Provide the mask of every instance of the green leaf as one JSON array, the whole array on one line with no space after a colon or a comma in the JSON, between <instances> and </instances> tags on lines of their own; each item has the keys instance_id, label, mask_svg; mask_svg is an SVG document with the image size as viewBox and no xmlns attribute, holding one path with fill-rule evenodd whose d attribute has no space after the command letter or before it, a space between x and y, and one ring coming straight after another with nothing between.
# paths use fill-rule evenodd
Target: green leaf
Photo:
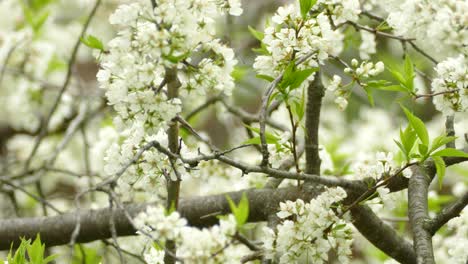
<instances>
[{"instance_id":1,"label":"green leaf","mask_svg":"<svg viewBox=\"0 0 468 264\"><path fill-rule=\"evenodd\" d=\"M50 59L47 70L47 73L51 73L55 71L59 71L67 68L67 62L60 58L56 55L54 53L54 56Z\"/></svg>"},{"instance_id":2,"label":"green leaf","mask_svg":"<svg viewBox=\"0 0 468 264\"><path fill-rule=\"evenodd\" d=\"M241 226L246 223L249 215L249 201L245 192L242 195L241 199L238 206L238 216L236 217L237 223Z\"/></svg>"},{"instance_id":3,"label":"green leaf","mask_svg":"<svg viewBox=\"0 0 468 264\"><path fill-rule=\"evenodd\" d=\"M289 88L290 86L290 91L291 91L299 87L310 75L318 70L318 68L310 68L312 69L307 69L293 72L293 73L289 75L290 81Z\"/></svg>"},{"instance_id":4,"label":"green leaf","mask_svg":"<svg viewBox=\"0 0 468 264\"><path fill-rule=\"evenodd\" d=\"M266 48L266 46L262 45L261 44L261 48L252 48L252 51L258 54L263 55L270 55L270 54Z\"/></svg>"},{"instance_id":5,"label":"green leaf","mask_svg":"<svg viewBox=\"0 0 468 264\"><path fill-rule=\"evenodd\" d=\"M24 3L24 1L21 1L21 5L23 10L23 13L25 20L33 30L36 35L39 32L49 16L49 12L46 10L40 10L32 8L31 6Z\"/></svg>"},{"instance_id":6,"label":"green leaf","mask_svg":"<svg viewBox=\"0 0 468 264\"><path fill-rule=\"evenodd\" d=\"M445 175L446 166L444 161L443 158L442 158L438 156L432 156L432 158L434 161L436 168L437 177L440 189L442 186L443 179Z\"/></svg>"},{"instance_id":7,"label":"green leaf","mask_svg":"<svg viewBox=\"0 0 468 264\"><path fill-rule=\"evenodd\" d=\"M21 243L13 256L11 256L12 250L10 250L10 251L7 258L8 259L8 263L19 264L26 264L26 246L30 244L31 240L26 240L23 238L21 238Z\"/></svg>"},{"instance_id":8,"label":"green leaf","mask_svg":"<svg viewBox=\"0 0 468 264\"><path fill-rule=\"evenodd\" d=\"M290 85L293 80L291 77L295 69L295 60L291 61L285 69L283 75L282 79L278 86L279 90L283 91Z\"/></svg>"},{"instance_id":9,"label":"green leaf","mask_svg":"<svg viewBox=\"0 0 468 264\"><path fill-rule=\"evenodd\" d=\"M437 137L432 141L430 152L429 150L430 154L431 153L439 148L444 145L455 140L458 137L452 136L441 135Z\"/></svg>"},{"instance_id":10,"label":"green leaf","mask_svg":"<svg viewBox=\"0 0 468 264\"><path fill-rule=\"evenodd\" d=\"M387 21L384 21L380 23L376 28L377 31L384 31L389 30L392 28L388 25Z\"/></svg>"},{"instance_id":11,"label":"green leaf","mask_svg":"<svg viewBox=\"0 0 468 264\"><path fill-rule=\"evenodd\" d=\"M412 62L410 57L406 53L405 58L404 68L405 80L405 85L410 91L414 91L414 76L415 78L414 67L413 62Z\"/></svg>"},{"instance_id":12,"label":"green leaf","mask_svg":"<svg viewBox=\"0 0 468 264\"><path fill-rule=\"evenodd\" d=\"M32 10L33 9L35 11L39 11L51 3L55 1L56 0L29 0L28 3Z\"/></svg>"},{"instance_id":13,"label":"green leaf","mask_svg":"<svg viewBox=\"0 0 468 264\"><path fill-rule=\"evenodd\" d=\"M42 245L39 234L38 234L36 238L33 243L27 246L27 252L31 262L34 263L42 263L42 262L44 255L45 245Z\"/></svg>"},{"instance_id":14,"label":"green leaf","mask_svg":"<svg viewBox=\"0 0 468 264\"><path fill-rule=\"evenodd\" d=\"M49 12L47 11L48 12L44 12L36 17L33 21L31 25L33 29L36 33L40 31L42 27L45 23L46 22L48 17L49 17Z\"/></svg>"},{"instance_id":15,"label":"green leaf","mask_svg":"<svg viewBox=\"0 0 468 264\"><path fill-rule=\"evenodd\" d=\"M388 91L404 92L407 93L408 91L409 90L404 87L400 85L392 85L388 86L383 86L377 89Z\"/></svg>"},{"instance_id":16,"label":"green leaf","mask_svg":"<svg viewBox=\"0 0 468 264\"><path fill-rule=\"evenodd\" d=\"M99 51L104 51L104 46L102 42L99 39L92 35L89 35L84 38L80 38L80 41L85 45L91 48L101 50Z\"/></svg>"},{"instance_id":17,"label":"green leaf","mask_svg":"<svg viewBox=\"0 0 468 264\"><path fill-rule=\"evenodd\" d=\"M259 31L258 31L249 25L248 28L248 29L253 36L258 40L259 40L261 43L264 37L264 33Z\"/></svg>"},{"instance_id":18,"label":"green leaf","mask_svg":"<svg viewBox=\"0 0 468 264\"><path fill-rule=\"evenodd\" d=\"M431 155L432 157L436 156L453 157L463 157L468 158L468 153L466 153L460 150L452 148L445 148L447 149L443 149L436 152Z\"/></svg>"},{"instance_id":19,"label":"green leaf","mask_svg":"<svg viewBox=\"0 0 468 264\"><path fill-rule=\"evenodd\" d=\"M385 80L371 80L366 83L367 86L378 89L381 89L381 87L386 86L392 83Z\"/></svg>"},{"instance_id":20,"label":"green leaf","mask_svg":"<svg viewBox=\"0 0 468 264\"><path fill-rule=\"evenodd\" d=\"M303 91L303 93L301 97L294 100L292 100L291 107L293 113L298 119L298 121L301 121L303 119L305 112L305 91Z\"/></svg>"},{"instance_id":21,"label":"green leaf","mask_svg":"<svg viewBox=\"0 0 468 264\"><path fill-rule=\"evenodd\" d=\"M403 153L407 159L409 159L409 155L404 146L398 141L394 140L394 141Z\"/></svg>"},{"instance_id":22,"label":"green leaf","mask_svg":"<svg viewBox=\"0 0 468 264\"><path fill-rule=\"evenodd\" d=\"M411 126L414 130L423 144L427 146L429 145L429 137L427 129L423 121L411 113L409 110L402 106L403 109Z\"/></svg>"},{"instance_id":23,"label":"green leaf","mask_svg":"<svg viewBox=\"0 0 468 264\"><path fill-rule=\"evenodd\" d=\"M363 89L365 90L365 91L369 102L372 107L376 106L375 105L375 103L373 95L373 89L372 89L368 87Z\"/></svg>"},{"instance_id":24,"label":"green leaf","mask_svg":"<svg viewBox=\"0 0 468 264\"><path fill-rule=\"evenodd\" d=\"M313 6L318 1L316 0L299 0L300 4L300 9L302 18L304 19L306 18L308 13Z\"/></svg>"},{"instance_id":25,"label":"green leaf","mask_svg":"<svg viewBox=\"0 0 468 264\"><path fill-rule=\"evenodd\" d=\"M277 142L281 139L277 136L276 136L273 134L266 131L265 130L265 134L266 142L269 144L277 144ZM260 136L256 137L254 137L242 143L245 144L261 144ZM252 126L245 125L247 128L258 135L260 134L260 128L250 127Z\"/></svg>"},{"instance_id":26,"label":"green leaf","mask_svg":"<svg viewBox=\"0 0 468 264\"><path fill-rule=\"evenodd\" d=\"M400 138L402 143L405 150L408 155L410 154L415 142L416 142L417 136L416 132L413 130L411 126L407 126L405 130L403 131L402 132L400 128Z\"/></svg>"},{"instance_id":27,"label":"green leaf","mask_svg":"<svg viewBox=\"0 0 468 264\"><path fill-rule=\"evenodd\" d=\"M423 144L418 144L418 149L421 156L426 156L426 155L428 152L428 146Z\"/></svg>"},{"instance_id":28,"label":"green leaf","mask_svg":"<svg viewBox=\"0 0 468 264\"><path fill-rule=\"evenodd\" d=\"M97 264L101 263L102 259L102 258L96 250L90 247L86 247L82 245L75 245L75 251L74 249L75 254L73 257L72 264ZM158 243L153 243L156 244Z\"/></svg>"},{"instance_id":29,"label":"green leaf","mask_svg":"<svg viewBox=\"0 0 468 264\"><path fill-rule=\"evenodd\" d=\"M240 81L245 77L248 72L248 68L244 66L235 66L232 72L231 71L231 76L233 77L236 82Z\"/></svg>"},{"instance_id":30,"label":"green leaf","mask_svg":"<svg viewBox=\"0 0 468 264\"><path fill-rule=\"evenodd\" d=\"M406 81L404 77L403 78L403 74L389 66L386 66L386 67L390 73L391 73L394 78L398 80L401 84L405 85L406 83Z\"/></svg>"},{"instance_id":31,"label":"green leaf","mask_svg":"<svg viewBox=\"0 0 468 264\"><path fill-rule=\"evenodd\" d=\"M190 55L190 51L187 52L183 54L179 55L173 55L172 50L171 53L167 55L163 54L162 57L167 60L173 63L177 63L185 59Z\"/></svg>"},{"instance_id":32,"label":"green leaf","mask_svg":"<svg viewBox=\"0 0 468 264\"><path fill-rule=\"evenodd\" d=\"M226 198L228 201L231 211L234 215L235 216L238 227L240 227L246 223L249 215L249 202L246 193L244 192L238 205L236 205L234 201L227 195L226 194Z\"/></svg>"},{"instance_id":33,"label":"green leaf","mask_svg":"<svg viewBox=\"0 0 468 264\"><path fill-rule=\"evenodd\" d=\"M269 82L275 81L273 80L276 79L272 77L267 75L257 74L256 77L257 78L265 80Z\"/></svg>"}]
</instances>

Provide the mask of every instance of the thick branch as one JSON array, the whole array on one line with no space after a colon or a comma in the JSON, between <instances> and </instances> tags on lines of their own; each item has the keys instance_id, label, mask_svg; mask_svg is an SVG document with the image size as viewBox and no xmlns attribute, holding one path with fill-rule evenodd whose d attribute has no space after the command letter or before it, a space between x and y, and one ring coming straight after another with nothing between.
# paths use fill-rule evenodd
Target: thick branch
<instances>
[{"instance_id":1,"label":"thick branch","mask_svg":"<svg viewBox=\"0 0 468 264\"><path fill-rule=\"evenodd\" d=\"M451 219L459 216L461 211L467 206L468 202L468 192L465 192L465 193L460 199L449 205L443 208L426 226L426 228L431 235L433 235L444 225Z\"/></svg>"},{"instance_id":2,"label":"thick branch","mask_svg":"<svg viewBox=\"0 0 468 264\"><path fill-rule=\"evenodd\" d=\"M418 167L413 167L413 176L410 178L408 188L408 204L409 218L413 236L414 249L415 249L418 264L428 264L435 263L434 259L432 243L432 235L424 228L425 224L429 219L428 212L428 188L431 180L424 168Z\"/></svg>"},{"instance_id":3,"label":"thick branch","mask_svg":"<svg viewBox=\"0 0 468 264\"><path fill-rule=\"evenodd\" d=\"M358 229L361 234L375 246L388 255L401 263L416 263L416 255L410 242L399 236L395 230L384 222L367 206L363 205L364 206L357 206L351 209L351 212L354 226Z\"/></svg>"},{"instance_id":4,"label":"thick branch","mask_svg":"<svg viewBox=\"0 0 468 264\"><path fill-rule=\"evenodd\" d=\"M320 75L317 71L314 81L308 86L307 93L306 120L305 148L306 166L305 172L309 174L320 174L320 165L321 161L319 156L318 137L319 126L321 105L324 94L324 88L321 82Z\"/></svg>"},{"instance_id":5,"label":"thick branch","mask_svg":"<svg viewBox=\"0 0 468 264\"><path fill-rule=\"evenodd\" d=\"M215 224L219 221L216 216L230 213L229 205L226 199L226 195L230 196L237 204L245 191L249 201L250 210L249 222L265 221L270 213L277 211L280 201L302 199L306 201L315 197L321 190L317 188L305 190L294 187L273 190L269 189L253 189L217 195L184 199L180 200L179 209L180 214L187 219L190 225L198 227L207 227ZM68 243L76 224L76 212L50 217L43 217L8 219L0 221L0 250L8 250L12 242L17 246L21 237L34 239L37 233L41 233L41 240L48 246L64 245ZM81 227L76 242L83 243L112 237L109 219L112 213L109 208L95 210L82 210L80 218ZM135 235L135 231L125 215L125 211L114 208L115 229L118 236ZM133 216L145 209L148 204L126 205L127 212Z\"/></svg>"},{"instance_id":6,"label":"thick branch","mask_svg":"<svg viewBox=\"0 0 468 264\"><path fill-rule=\"evenodd\" d=\"M408 186L408 178L402 176L400 177L395 177L390 180L388 186L387 184L387 188L389 188L391 192L396 192L407 188ZM468 158L462 157L446 157L445 156L444 161L447 167L453 165L464 162L468 161ZM435 165L433 161L429 159L429 160L425 161L424 166L426 168L428 176L432 179L435 175L436 171ZM464 148L466 149L459 149L468 152L468 148Z\"/></svg>"}]
</instances>

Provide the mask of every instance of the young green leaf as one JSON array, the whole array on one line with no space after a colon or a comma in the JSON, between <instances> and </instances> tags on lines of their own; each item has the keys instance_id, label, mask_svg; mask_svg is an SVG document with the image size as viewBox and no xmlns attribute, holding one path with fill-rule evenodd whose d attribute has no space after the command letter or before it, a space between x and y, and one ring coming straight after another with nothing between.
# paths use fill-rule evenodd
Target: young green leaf
<instances>
[{"instance_id":1,"label":"young green leaf","mask_svg":"<svg viewBox=\"0 0 468 264\"><path fill-rule=\"evenodd\" d=\"M406 53L405 58L404 70L405 78L405 85L410 91L414 91L414 76L415 78L414 67L413 62L412 62L410 57Z\"/></svg>"},{"instance_id":2,"label":"young green leaf","mask_svg":"<svg viewBox=\"0 0 468 264\"><path fill-rule=\"evenodd\" d=\"M258 31L249 25L248 28L248 29L253 36L258 40L259 40L261 43L264 37L264 33L259 31Z\"/></svg>"},{"instance_id":3,"label":"young green leaf","mask_svg":"<svg viewBox=\"0 0 468 264\"><path fill-rule=\"evenodd\" d=\"M405 150L408 155L410 154L415 142L416 142L417 136L416 132L412 129L412 127L408 125L404 131L403 132L400 128L400 136L401 142Z\"/></svg>"},{"instance_id":4,"label":"young green leaf","mask_svg":"<svg viewBox=\"0 0 468 264\"><path fill-rule=\"evenodd\" d=\"M266 80L266 81L270 82L274 81L274 78L270 76L266 75L258 74L255 76L260 79Z\"/></svg>"},{"instance_id":5,"label":"young green leaf","mask_svg":"<svg viewBox=\"0 0 468 264\"><path fill-rule=\"evenodd\" d=\"M293 73L289 75L290 81L289 88L290 86L290 91L291 91L299 87L310 75L318 70L317 68L310 68L312 69L307 69L293 72Z\"/></svg>"},{"instance_id":6,"label":"young green leaf","mask_svg":"<svg viewBox=\"0 0 468 264\"><path fill-rule=\"evenodd\" d=\"M238 82L242 80L246 75L248 72L248 67L242 66L235 66L232 72L231 71L231 75L236 82Z\"/></svg>"},{"instance_id":7,"label":"young green leaf","mask_svg":"<svg viewBox=\"0 0 468 264\"><path fill-rule=\"evenodd\" d=\"M432 157L438 156L442 157L461 157L468 158L468 153L466 153L460 150L452 148L445 148L447 149L443 149L431 154Z\"/></svg>"},{"instance_id":8,"label":"young green leaf","mask_svg":"<svg viewBox=\"0 0 468 264\"><path fill-rule=\"evenodd\" d=\"M97 264L101 263L102 258L96 250L90 247L86 247L82 245L81 246L77 245L75 245L75 251L74 249L75 254L73 257L72 264Z\"/></svg>"},{"instance_id":9,"label":"young green leaf","mask_svg":"<svg viewBox=\"0 0 468 264\"><path fill-rule=\"evenodd\" d=\"M424 145L429 146L429 137L427 129L423 121L411 113L409 110L402 106L403 109L411 126L414 130L416 133L418 137Z\"/></svg>"},{"instance_id":10,"label":"young green leaf","mask_svg":"<svg viewBox=\"0 0 468 264\"><path fill-rule=\"evenodd\" d=\"M91 48L101 50L99 51L104 51L104 46L102 42L97 38L95 36L89 35L83 38L80 38L80 41L85 45Z\"/></svg>"},{"instance_id":11,"label":"young green leaf","mask_svg":"<svg viewBox=\"0 0 468 264\"><path fill-rule=\"evenodd\" d=\"M439 148L444 145L455 140L458 137L453 136L449 136L441 135L437 137L432 141L430 152L429 150L430 154L431 153Z\"/></svg>"},{"instance_id":12,"label":"young green leaf","mask_svg":"<svg viewBox=\"0 0 468 264\"><path fill-rule=\"evenodd\" d=\"M444 161L443 158L442 158L438 156L432 156L432 158L434 161L436 167L436 171L439 185L440 188L442 185L443 179L445 175L446 166Z\"/></svg>"},{"instance_id":13,"label":"young green leaf","mask_svg":"<svg viewBox=\"0 0 468 264\"><path fill-rule=\"evenodd\" d=\"M389 66L386 66L387 70L391 73L393 77L399 81L402 85L405 85L406 83L406 81L404 77L403 78L403 74Z\"/></svg>"},{"instance_id":14,"label":"young green leaf","mask_svg":"<svg viewBox=\"0 0 468 264\"><path fill-rule=\"evenodd\" d=\"M28 245L27 246L27 252L31 262L34 263L42 263L44 255L45 245L43 245L41 244L39 233L36 238L32 244Z\"/></svg>"},{"instance_id":15,"label":"young green leaf","mask_svg":"<svg viewBox=\"0 0 468 264\"><path fill-rule=\"evenodd\" d=\"M409 160L409 154L406 150L404 146L399 141L395 140L394 141L400 149L405 156L406 159Z\"/></svg>"},{"instance_id":16,"label":"young green leaf","mask_svg":"<svg viewBox=\"0 0 468 264\"><path fill-rule=\"evenodd\" d=\"M285 69L283 75L282 79L278 86L278 89L282 91L283 91L294 81L291 75L294 73L295 67L295 60L291 61Z\"/></svg>"},{"instance_id":17,"label":"young green leaf","mask_svg":"<svg viewBox=\"0 0 468 264\"><path fill-rule=\"evenodd\" d=\"M391 85L387 86L382 86L377 89L388 91L402 92L406 93L408 92L408 88L407 90L404 86L398 85Z\"/></svg>"},{"instance_id":18,"label":"young green leaf","mask_svg":"<svg viewBox=\"0 0 468 264\"><path fill-rule=\"evenodd\" d=\"M375 106L375 101L373 95L373 89L369 87L365 87L364 90L365 91L370 105L373 107Z\"/></svg>"},{"instance_id":19,"label":"young green leaf","mask_svg":"<svg viewBox=\"0 0 468 264\"><path fill-rule=\"evenodd\" d=\"M426 156L426 155L428 152L428 146L423 144L418 144L418 149L421 156Z\"/></svg>"},{"instance_id":20,"label":"young green leaf","mask_svg":"<svg viewBox=\"0 0 468 264\"><path fill-rule=\"evenodd\" d=\"M306 18L308 13L313 6L317 1L318 0L299 0L300 4L300 9L302 18L304 19Z\"/></svg>"},{"instance_id":21,"label":"young green leaf","mask_svg":"<svg viewBox=\"0 0 468 264\"><path fill-rule=\"evenodd\" d=\"M249 212L249 202L245 192L244 192L238 205L236 205L234 201L227 195L226 194L226 198L228 201L231 211L234 215L235 216L238 227L240 227L246 223L248 218Z\"/></svg>"},{"instance_id":22,"label":"young green leaf","mask_svg":"<svg viewBox=\"0 0 468 264\"><path fill-rule=\"evenodd\" d=\"M265 45L263 43L260 48L252 48L252 51L258 54L263 55L270 55L270 54Z\"/></svg>"}]
</instances>

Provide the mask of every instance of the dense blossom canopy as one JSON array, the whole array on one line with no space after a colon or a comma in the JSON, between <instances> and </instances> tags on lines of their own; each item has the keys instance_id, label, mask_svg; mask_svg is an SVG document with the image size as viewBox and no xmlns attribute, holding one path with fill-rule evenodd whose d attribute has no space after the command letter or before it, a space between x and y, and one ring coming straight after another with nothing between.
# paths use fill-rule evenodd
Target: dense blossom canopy
<instances>
[{"instance_id":1,"label":"dense blossom canopy","mask_svg":"<svg viewBox=\"0 0 468 264\"><path fill-rule=\"evenodd\" d=\"M0 214L0 240L17 243L20 237L33 238L38 232L47 245L60 245L69 241L72 246L51 248L61 263L125 263L395 263L467 263L468 177L468 2L463 0L385 0L305 0L258 3L236 0L95 0L77 1L53 0L2 0L0 8L0 64L0 204L6 211ZM46 259L41 245L23 240L20 248L4 258L6 263L22 264L21 257ZM42 215L62 229L56 231L25 217ZM98 218L85 208L100 209ZM23 220L32 225L22 230ZM57 232L65 236L56 242Z\"/></svg>"}]
</instances>

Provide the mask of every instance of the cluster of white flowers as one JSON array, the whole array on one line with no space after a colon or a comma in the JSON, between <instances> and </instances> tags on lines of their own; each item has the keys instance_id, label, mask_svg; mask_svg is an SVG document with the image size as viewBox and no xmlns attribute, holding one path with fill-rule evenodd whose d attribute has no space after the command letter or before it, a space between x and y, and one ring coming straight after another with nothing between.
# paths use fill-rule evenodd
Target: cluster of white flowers
<instances>
[{"instance_id":1,"label":"cluster of white flowers","mask_svg":"<svg viewBox=\"0 0 468 264\"><path fill-rule=\"evenodd\" d=\"M365 60L369 60L371 54L375 54L376 52L376 46L375 35L372 33L364 30L360 30L361 39L361 43L359 47L359 55L361 59Z\"/></svg>"},{"instance_id":2,"label":"cluster of white flowers","mask_svg":"<svg viewBox=\"0 0 468 264\"><path fill-rule=\"evenodd\" d=\"M219 224L207 229L200 229L193 227L189 227L186 220L180 216L178 212L174 212L167 214L165 209L161 206L157 207L148 207L145 212L140 213L135 219L135 223L138 229L152 235L155 238L161 243L167 240L171 240L175 241L177 248L177 257L183 259L185 263L239 263L241 257L249 251L246 247L239 245L234 245L227 246L231 241L236 232L237 224L235 218L232 214L222 218ZM160 263L164 256L164 249L152 247L145 252L145 260L149 263ZM228 253L232 250L236 251L236 255ZM143 235L143 232L139 232Z\"/></svg>"},{"instance_id":3,"label":"cluster of white flowers","mask_svg":"<svg viewBox=\"0 0 468 264\"><path fill-rule=\"evenodd\" d=\"M377 180L382 178L384 175L389 176L395 171L396 167L393 156L393 153L378 152L375 157L375 159L368 159L362 160L356 164L355 173L359 179L370 178Z\"/></svg>"},{"instance_id":4,"label":"cluster of white flowers","mask_svg":"<svg viewBox=\"0 0 468 264\"><path fill-rule=\"evenodd\" d=\"M353 79L359 80L360 84L365 85L364 80L377 75L384 71L384 64L380 61L375 64L372 62L363 61L360 65L357 59L353 59L351 63L351 68L345 68L344 71L346 73L352 75ZM333 92L336 97L334 101L342 111L347 108L348 102L348 98L350 94L349 90L344 89L347 85L342 86L341 82L342 80L340 76L334 75L332 80L327 84L327 90Z\"/></svg>"},{"instance_id":5,"label":"cluster of white flowers","mask_svg":"<svg viewBox=\"0 0 468 264\"><path fill-rule=\"evenodd\" d=\"M338 218L332 208L337 203L346 197L346 192L340 188L330 188L325 191L316 198L307 203L301 200L293 202L289 201L280 204L281 211L276 214L282 219L282 223L277 226L277 232L265 226L264 231L265 235L264 242L264 246L266 250L266 257L272 259L279 256L279 263L296 263L300 261L304 262L321 263L327 262L330 250L335 252L339 263L349 263L349 255L351 254L352 234L352 230L345 220Z\"/></svg>"},{"instance_id":6,"label":"cluster of white flowers","mask_svg":"<svg viewBox=\"0 0 468 264\"><path fill-rule=\"evenodd\" d=\"M348 100L346 98L346 91L340 89L342 78L338 75L334 75L332 79L328 84L326 87L329 91L333 92L336 97L334 101L338 106L341 111L345 110L348 104Z\"/></svg>"},{"instance_id":7,"label":"cluster of white flowers","mask_svg":"<svg viewBox=\"0 0 468 264\"><path fill-rule=\"evenodd\" d=\"M25 25L19 28L17 24L9 24L6 20L0 33L0 89L1 93L0 100L0 111L6 114L1 118L6 118L8 123L16 129L34 132L40 127L41 120L49 111L54 101L45 99L57 97L58 87L62 83L66 71L64 56L68 52L70 47L69 43L60 43L55 41L49 32L35 31L31 25L25 21L20 2L8 0L0 2L0 14L8 10L9 21L21 21ZM70 117L72 110L72 102L70 94L67 90L50 122L49 128L54 129L66 118ZM50 31L61 32L67 25L59 25L52 22L52 18L44 20L44 24ZM64 38L73 38L69 35L77 34L74 30L70 30Z\"/></svg>"},{"instance_id":8,"label":"cluster of white flowers","mask_svg":"<svg viewBox=\"0 0 468 264\"><path fill-rule=\"evenodd\" d=\"M354 73L356 78L366 78L373 77L383 72L385 68L384 63L380 61L374 64L373 62L363 61L359 65L359 61L356 59L352 59L351 64L352 68L346 68L344 69L345 73Z\"/></svg>"},{"instance_id":9,"label":"cluster of white flowers","mask_svg":"<svg viewBox=\"0 0 468 264\"><path fill-rule=\"evenodd\" d=\"M423 0L411 0L399 1L393 0L381 5L389 14L387 21L391 27L393 27L396 34L408 37L416 38L416 43L426 50L431 51L436 55L440 57L451 56L458 53L464 53L468 52L468 30L466 26L468 23L468 18L466 15L468 12L468 2L463 0L435 0L431 1Z\"/></svg>"},{"instance_id":10,"label":"cluster of white flowers","mask_svg":"<svg viewBox=\"0 0 468 264\"><path fill-rule=\"evenodd\" d=\"M450 220L447 224L448 237L440 234L440 233L435 234L433 239L434 241L434 252L436 260L441 262L449 263L462 264L466 263L466 259L468 258L468 251L466 250L468 243L468 210L464 209L459 216Z\"/></svg>"},{"instance_id":11,"label":"cluster of white flowers","mask_svg":"<svg viewBox=\"0 0 468 264\"><path fill-rule=\"evenodd\" d=\"M117 115L113 120L122 137L119 143L111 146L107 153L105 170L106 174L114 174L134 157L143 146L154 140L160 142L162 146L167 146L167 137L165 133L172 119L182 110L181 104L186 96L196 94L205 96L223 93L230 94L234 84L233 79L230 75L236 63L233 51L215 38L215 20L226 12L238 15L242 12L239 1L190 1L182 0L174 1L162 0L156 1L156 7L152 8L151 1L142 0L129 4L120 6L109 18L110 23L117 26L119 30L116 37L108 43L108 50L97 55L101 62L101 68L97 76L101 88L105 89L109 104L113 105ZM128 169L120 182L125 193L130 188L148 188L156 183L155 179L162 175L176 177L168 158L154 150L144 152L141 158L145 161ZM178 98L168 99L168 75L172 75L180 84L180 94ZM175 165L180 174L185 174L185 168L179 163ZM197 58L198 64L192 64L192 57ZM187 148L182 141L182 152Z\"/></svg>"},{"instance_id":12,"label":"cluster of white flowers","mask_svg":"<svg viewBox=\"0 0 468 264\"><path fill-rule=\"evenodd\" d=\"M343 36L341 32L337 30L333 30L329 18L324 12L315 17L308 16L304 20L296 3L280 7L272 18L272 24L265 29L265 34L262 42L266 47L268 55L262 55L257 57L253 66L260 74L271 76L276 76L295 58L300 58L309 54L314 53L310 60L299 66L300 69L316 67L331 55L337 56L341 51L343 46Z\"/></svg>"},{"instance_id":13,"label":"cluster of white flowers","mask_svg":"<svg viewBox=\"0 0 468 264\"><path fill-rule=\"evenodd\" d=\"M435 69L437 73L437 77L432 80L432 93L443 93L433 97L433 102L437 109L446 115L450 115L455 112L468 111L468 61L467 57L462 55L452 58L448 58L437 65Z\"/></svg>"},{"instance_id":14,"label":"cluster of white flowers","mask_svg":"<svg viewBox=\"0 0 468 264\"><path fill-rule=\"evenodd\" d=\"M361 12L361 8L359 0L319 0L316 4L315 9L322 7L324 7L326 13L332 15L333 22L337 25L338 24L343 23L347 21L351 21L355 22L359 19L359 15Z\"/></svg>"}]
</instances>

